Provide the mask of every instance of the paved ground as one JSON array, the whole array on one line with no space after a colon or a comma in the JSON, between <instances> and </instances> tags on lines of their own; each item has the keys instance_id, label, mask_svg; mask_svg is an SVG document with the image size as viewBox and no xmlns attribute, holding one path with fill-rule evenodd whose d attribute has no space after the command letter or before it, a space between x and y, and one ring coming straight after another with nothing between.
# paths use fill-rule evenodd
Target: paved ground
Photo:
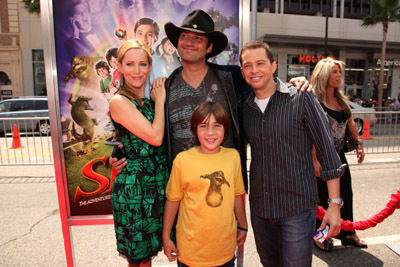
<instances>
[{"instance_id":1,"label":"paved ground","mask_svg":"<svg viewBox=\"0 0 400 267\"><path fill-rule=\"evenodd\" d=\"M61 227L53 166L0 166L0 266L12 267L17 266L66 266L63 239ZM391 195L400 190L400 154L368 154L365 164L360 165L356 164L354 155L349 155L348 158L353 177L355 221L364 220L379 212L389 200ZM374 228L358 232L360 237L367 241L369 245L368 249L345 248L336 241L333 253L314 251L312 266L400 266L400 256L389 246L400 248L400 211L396 210L392 216ZM125 260L118 256L115 247L115 239L112 225L100 226L77 226L71 227L75 266L126 266ZM256 267L261 266L255 248L252 232L250 230L244 250L244 266ZM161 253L153 262L153 266L176 266L167 261L166 257Z\"/></svg>"}]
</instances>

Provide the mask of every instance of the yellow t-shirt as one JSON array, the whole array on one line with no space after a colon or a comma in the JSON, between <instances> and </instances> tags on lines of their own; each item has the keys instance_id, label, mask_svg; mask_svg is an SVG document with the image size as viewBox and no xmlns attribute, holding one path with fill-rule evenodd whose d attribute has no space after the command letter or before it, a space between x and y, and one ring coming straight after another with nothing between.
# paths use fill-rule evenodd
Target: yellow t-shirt
<instances>
[{"instance_id":1,"label":"yellow t-shirt","mask_svg":"<svg viewBox=\"0 0 400 267\"><path fill-rule=\"evenodd\" d=\"M180 253L179 260L183 263L190 266L219 266L231 260L234 256L236 245L236 234L237 230L234 209L234 197L245 193L242 176L240 158L239 153L234 149L221 147L220 153L212 154L204 154L197 152L195 148L179 153L175 158L166 191L167 198L171 201L180 201L176 230L177 238L177 247Z\"/></svg>"}]
</instances>

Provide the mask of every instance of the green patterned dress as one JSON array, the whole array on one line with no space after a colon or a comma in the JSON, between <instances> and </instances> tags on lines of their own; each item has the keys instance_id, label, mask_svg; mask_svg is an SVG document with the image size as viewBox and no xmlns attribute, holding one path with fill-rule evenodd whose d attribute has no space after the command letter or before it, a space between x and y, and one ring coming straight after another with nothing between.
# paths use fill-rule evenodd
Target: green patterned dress
<instances>
[{"instance_id":1,"label":"green patterned dress","mask_svg":"<svg viewBox=\"0 0 400 267\"><path fill-rule=\"evenodd\" d=\"M163 213L165 201L165 190L168 180L169 173L166 153L164 145L157 147L150 145L131 133L121 125L112 120L114 126L121 139L125 151L127 156L127 165L116 178L112 186L112 192L111 197L118 252L123 256L131 263L138 264L144 259L154 256L162 249L162 242L161 238ZM154 106L146 99L141 100L145 103L140 108L135 100L131 100L138 108L139 111L151 122L153 122L154 116Z\"/></svg>"}]
</instances>

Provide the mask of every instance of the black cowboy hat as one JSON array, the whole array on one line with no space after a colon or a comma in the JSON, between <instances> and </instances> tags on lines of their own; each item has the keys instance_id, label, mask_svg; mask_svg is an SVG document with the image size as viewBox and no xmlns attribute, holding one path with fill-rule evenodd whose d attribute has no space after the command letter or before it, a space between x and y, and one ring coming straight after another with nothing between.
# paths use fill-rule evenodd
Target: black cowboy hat
<instances>
[{"instance_id":1,"label":"black cowboy hat","mask_svg":"<svg viewBox=\"0 0 400 267\"><path fill-rule=\"evenodd\" d=\"M213 45L212 51L207 55L210 57L216 56L226 48L228 41L226 35L221 32L215 30L215 26L213 21L211 17L205 12L203 10L197 9L188 14L183 21L181 26L179 27L175 25L171 22L165 23L165 31L167 36L173 45L177 47L179 37L182 31L189 31L204 34L209 40Z\"/></svg>"}]
</instances>

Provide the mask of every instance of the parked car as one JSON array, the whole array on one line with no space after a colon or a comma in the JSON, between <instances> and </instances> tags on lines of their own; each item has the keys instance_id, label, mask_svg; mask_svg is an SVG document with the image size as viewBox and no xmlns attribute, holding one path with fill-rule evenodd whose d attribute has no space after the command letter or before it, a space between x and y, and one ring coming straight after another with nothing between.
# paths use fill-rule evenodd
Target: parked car
<instances>
[{"instance_id":1,"label":"parked car","mask_svg":"<svg viewBox=\"0 0 400 267\"><path fill-rule=\"evenodd\" d=\"M17 124L19 132L38 132L42 135L48 135L50 132L50 125L48 119L39 119L45 117L49 117L48 106L48 102L47 98L41 97L27 97L25 98L17 98L0 101L0 133L12 133L14 124ZM36 120L13 120L11 121L7 120L3 120L3 118L39 118Z\"/></svg>"},{"instance_id":2,"label":"parked car","mask_svg":"<svg viewBox=\"0 0 400 267\"><path fill-rule=\"evenodd\" d=\"M371 127L375 126L377 122L377 118L375 112L376 112L374 108L366 108L352 102L348 102L348 105L349 104L353 114L353 118L356 124L358 132L361 136L362 132L363 134L365 119L368 118L369 124L370 128Z\"/></svg>"}]
</instances>

